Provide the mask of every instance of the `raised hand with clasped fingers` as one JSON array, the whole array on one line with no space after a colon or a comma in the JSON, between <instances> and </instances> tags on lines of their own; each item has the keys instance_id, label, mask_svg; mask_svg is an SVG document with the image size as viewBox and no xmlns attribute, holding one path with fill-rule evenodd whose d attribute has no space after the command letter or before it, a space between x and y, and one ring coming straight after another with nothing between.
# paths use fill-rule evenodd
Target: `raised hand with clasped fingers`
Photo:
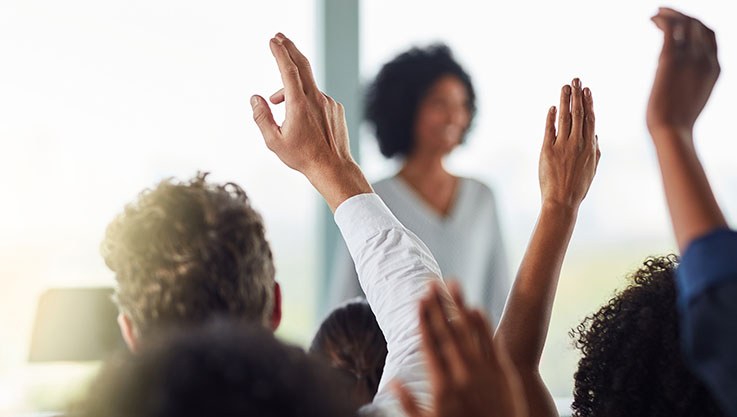
<instances>
[{"instance_id":1,"label":"raised hand with clasped fingers","mask_svg":"<svg viewBox=\"0 0 737 417\"><path fill-rule=\"evenodd\" d=\"M373 191L350 154L349 141L343 106L319 90L314 79L309 62L290 39L280 33L269 41L270 49L276 60L284 86L279 100L272 99L273 103L285 102L286 114L284 123L280 126L275 122L268 104L261 96L255 95L251 98L254 119L263 135L266 144L287 166L302 173L323 196L333 212L344 200L356 194L369 193Z\"/></svg>"},{"instance_id":2,"label":"raised hand with clasped fingers","mask_svg":"<svg viewBox=\"0 0 737 417\"><path fill-rule=\"evenodd\" d=\"M695 122L702 111L712 91L720 72L715 33L698 20L668 8L661 8L652 20L664 34L664 41L647 109L647 124L656 149L663 179L665 193L678 246L683 250L696 238L714 229L726 226L726 221L715 199L704 171L696 154L693 139L693 130Z\"/></svg>"},{"instance_id":3,"label":"raised hand with clasped fingers","mask_svg":"<svg viewBox=\"0 0 737 417\"><path fill-rule=\"evenodd\" d=\"M717 44L714 32L698 20L668 8L660 8L658 14L651 19L664 34L664 40L657 70L647 109L647 123L651 134L661 129L672 130L690 142L694 123L703 109L711 93L720 73L720 67L717 57Z\"/></svg>"}]
</instances>

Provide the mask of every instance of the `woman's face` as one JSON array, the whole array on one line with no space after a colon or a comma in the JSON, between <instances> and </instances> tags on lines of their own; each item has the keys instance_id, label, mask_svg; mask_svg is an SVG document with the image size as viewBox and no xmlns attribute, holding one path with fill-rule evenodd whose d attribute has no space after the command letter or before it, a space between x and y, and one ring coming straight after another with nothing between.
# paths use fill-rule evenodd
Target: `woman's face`
<instances>
[{"instance_id":1,"label":"woman's face","mask_svg":"<svg viewBox=\"0 0 737 417\"><path fill-rule=\"evenodd\" d=\"M439 153L446 154L453 150L460 142L470 122L469 100L467 88L455 75L447 75L438 79L431 87L424 99L420 102L415 122L414 141L413 153L419 152L426 153Z\"/></svg>"}]
</instances>

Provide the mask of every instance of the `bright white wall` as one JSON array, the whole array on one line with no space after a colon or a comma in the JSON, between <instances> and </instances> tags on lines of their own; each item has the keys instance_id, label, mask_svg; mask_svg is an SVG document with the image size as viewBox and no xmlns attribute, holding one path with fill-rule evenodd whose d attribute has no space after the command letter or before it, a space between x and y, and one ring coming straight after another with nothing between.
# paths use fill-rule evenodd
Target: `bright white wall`
<instances>
[{"instance_id":1,"label":"bright white wall","mask_svg":"<svg viewBox=\"0 0 737 417\"><path fill-rule=\"evenodd\" d=\"M314 328L316 238L314 221L318 207L314 191L302 177L287 169L266 149L251 117L250 94L269 95L282 84L267 43L277 31L285 31L310 56L316 56L316 1L295 0L256 3L230 0L210 2L172 0L105 2L86 0L55 1L33 0L6 0L0 3L0 167L0 187L4 196L0 209L0 411L32 407L52 402L39 386L47 375L25 366L37 296L47 287L81 285L113 285L113 277L103 264L98 248L108 222L141 190L167 177L189 178L199 169L213 171L213 180L232 180L242 185L264 217L277 262L277 277L282 283L285 309L282 336L300 342L308 341Z\"/></svg>"}]
</instances>

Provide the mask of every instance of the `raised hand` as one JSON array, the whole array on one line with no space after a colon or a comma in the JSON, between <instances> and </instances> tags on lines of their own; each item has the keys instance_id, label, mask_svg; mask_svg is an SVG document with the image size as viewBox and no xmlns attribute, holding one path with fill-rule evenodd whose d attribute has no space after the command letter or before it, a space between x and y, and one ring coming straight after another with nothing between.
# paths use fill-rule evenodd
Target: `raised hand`
<instances>
[{"instance_id":1,"label":"raised hand","mask_svg":"<svg viewBox=\"0 0 737 417\"><path fill-rule=\"evenodd\" d=\"M592 95L589 88L582 89L581 81L576 78L571 84L563 87L561 92L557 134L555 126L556 108L551 106L547 116L545 132L539 165L539 178L543 204L552 204L577 208L587 193L595 174L600 156L597 137L595 133L595 121Z\"/></svg>"},{"instance_id":2,"label":"raised hand","mask_svg":"<svg viewBox=\"0 0 737 417\"><path fill-rule=\"evenodd\" d=\"M333 211L346 199L356 194L373 192L350 153L349 141L343 106L319 90L314 79L309 62L290 39L280 33L270 40L269 46L278 66L284 87L279 93L278 98L272 97L272 101L277 104L283 101L286 106L286 117L284 123L280 126L275 122L269 106L261 96L255 95L251 98L254 119L263 135L266 144L287 166L304 174L307 178L323 196Z\"/></svg>"},{"instance_id":3,"label":"raised hand","mask_svg":"<svg viewBox=\"0 0 737 417\"><path fill-rule=\"evenodd\" d=\"M548 331L552 308L562 265L575 225L579 206L586 195L594 177L600 156L595 128L592 93L588 88L582 89L580 80L574 79L571 85L563 86L561 93L557 132L555 127L556 109L552 106L548 113L540 158L539 175L542 198L542 205L538 221L520 266L495 338L509 353L513 365L519 374L530 411L530 416L550 417L558 415L554 401L539 373L539 364Z\"/></svg>"},{"instance_id":4,"label":"raised hand","mask_svg":"<svg viewBox=\"0 0 737 417\"><path fill-rule=\"evenodd\" d=\"M677 243L682 252L695 239L715 229L727 226L726 222L711 190L708 180L696 154L693 141L693 126L709 97L720 72L715 34L698 20L666 8L662 8L652 20L664 32L664 42L647 110L648 127L656 149L666 196Z\"/></svg>"},{"instance_id":5,"label":"raised hand","mask_svg":"<svg viewBox=\"0 0 737 417\"><path fill-rule=\"evenodd\" d=\"M658 14L651 19L664 32L664 41L654 82L647 109L647 124L651 133L661 129L672 130L688 141L691 141L691 134L696 120L704 107L719 76L720 68L717 57L717 47L715 33L698 20L668 8L660 8Z\"/></svg>"},{"instance_id":6,"label":"raised hand","mask_svg":"<svg viewBox=\"0 0 737 417\"><path fill-rule=\"evenodd\" d=\"M424 353L428 364L433 397L432 412L421 410L410 391L399 383L395 381L394 388L407 415L411 417L502 417L520 417L528 415L519 380L504 351L493 342L491 328L481 312L466 308L457 284L451 283L450 291L458 311L458 316L451 320L438 284L433 285L429 294L420 303L420 322Z\"/></svg>"}]
</instances>

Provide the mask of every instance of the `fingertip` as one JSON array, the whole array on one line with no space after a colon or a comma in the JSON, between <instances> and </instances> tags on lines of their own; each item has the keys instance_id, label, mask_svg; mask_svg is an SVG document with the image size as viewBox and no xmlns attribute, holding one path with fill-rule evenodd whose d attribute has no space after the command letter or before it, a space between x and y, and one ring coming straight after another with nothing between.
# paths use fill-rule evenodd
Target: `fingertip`
<instances>
[{"instance_id":1,"label":"fingertip","mask_svg":"<svg viewBox=\"0 0 737 417\"><path fill-rule=\"evenodd\" d=\"M569 85L564 85L562 88L562 93L566 95L570 95L571 93L571 86Z\"/></svg>"},{"instance_id":2,"label":"fingertip","mask_svg":"<svg viewBox=\"0 0 737 417\"><path fill-rule=\"evenodd\" d=\"M581 83L579 78L574 78L572 81L572 86L573 86L575 90L579 90L581 87Z\"/></svg>"},{"instance_id":3,"label":"fingertip","mask_svg":"<svg viewBox=\"0 0 737 417\"><path fill-rule=\"evenodd\" d=\"M591 95L591 91L587 86L583 91L585 97L589 99L591 98L592 94Z\"/></svg>"},{"instance_id":4,"label":"fingertip","mask_svg":"<svg viewBox=\"0 0 737 417\"><path fill-rule=\"evenodd\" d=\"M261 104L262 97L261 99L261 97L257 95L253 95L250 99L250 103L253 109L254 109Z\"/></svg>"}]
</instances>

